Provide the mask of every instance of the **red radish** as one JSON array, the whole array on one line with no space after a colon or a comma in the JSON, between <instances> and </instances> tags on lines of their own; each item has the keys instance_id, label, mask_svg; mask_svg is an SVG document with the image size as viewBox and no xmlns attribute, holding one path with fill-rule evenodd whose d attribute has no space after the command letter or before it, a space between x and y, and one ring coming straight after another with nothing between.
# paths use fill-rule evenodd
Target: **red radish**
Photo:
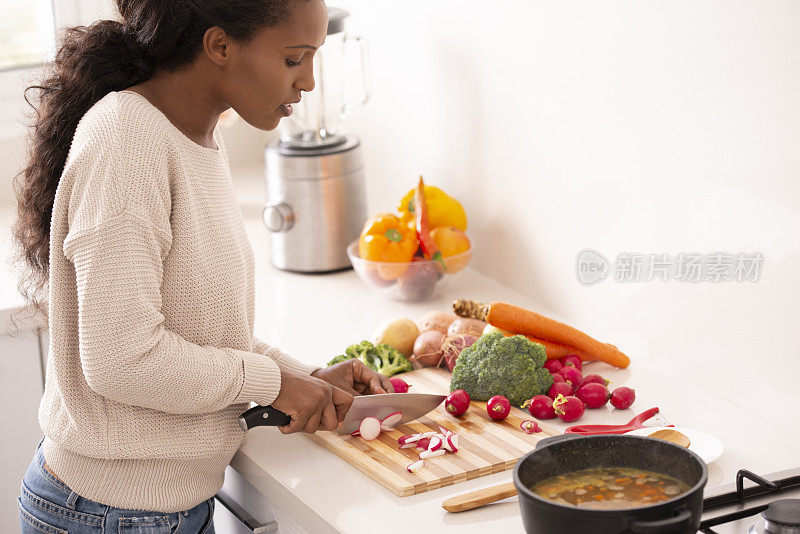
<instances>
[{"instance_id":1,"label":"red radish","mask_svg":"<svg viewBox=\"0 0 800 534\"><path fill-rule=\"evenodd\" d=\"M551 419L556 417L556 416L553 406L553 400L546 395L537 395L532 398L528 407L529 413L534 417L538 419Z\"/></svg>"},{"instance_id":2,"label":"red radish","mask_svg":"<svg viewBox=\"0 0 800 534\"><path fill-rule=\"evenodd\" d=\"M603 407L609 401L610 394L605 386L597 383L588 383L579 388L575 395L578 398L589 408L595 409Z\"/></svg>"},{"instance_id":3,"label":"red radish","mask_svg":"<svg viewBox=\"0 0 800 534\"><path fill-rule=\"evenodd\" d=\"M396 429L392 426L388 426L383 424L381 424L381 430L385 432L391 432L395 430Z\"/></svg>"},{"instance_id":4,"label":"red radish","mask_svg":"<svg viewBox=\"0 0 800 534\"><path fill-rule=\"evenodd\" d=\"M452 392L445 400L445 408L451 415L458 416L462 415L468 410L470 403L470 398L466 391L460 389Z\"/></svg>"},{"instance_id":5,"label":"red radish","mask_svg":"<svg viewBox=\"0 0 800 534\"><path fill-rule=\"evenodd\" d=\"M421 469L424 465L424 460L420 460L410 464L407 466L407 470L412 473L415 473Z\"/></svg>"},{"instance_id":6,"label":"red radish","mask_svg":"<svg viewBox=\"0 0 800 534\"><path fill-rule=\"evenodd\" d=\"M360 436L360 431L358 430L356 430L351 433L351 436L356 437Z\"/></svg>"},{"instance_id":7,"label":"red radish","mask_svg":"<svg viewBox=\"0 0 800 534\"><path fill-rule=\"evenodd\" d=\"M542 430L539 425L536 421L532 421L529 419L525 419L527 420L520 422L519 427L527 434L534 434L537 432L541 432Z\"/></svg>"},{"instance_id":8,"label":"red radish","mask_svg":"<svg viewBox=\"0 0 800 534\"><path fill-rule=\"evenodd\" d=\"M447 447L451 452L456 453L458 452L458 435L452 433L447 436L446 440L448 447Z\"/></svg>"},{"instance_id":9,"label":"red radish","mask_svg":"<svg viewBox=\"0 0 800 534\"><path fill-rule=\"evenodd\" d=\"M394 393L407 393L411 386L402 379L403 378L394 377L390 379L390 383L391 382L394 388Z\"/></svg>"},{"instance_id":10,"label":"red radish","mask_svg":"<svg viewBox=\"0 0 800 534\"><path fill-rule=\"evenodd\" d=\"M559 394L560 395L568 396L572 394L573 389L571 383L565 382L555 382L550 388L548 392L548 396L553 399L557 398Z\"/></svg>"},{"instance_id":11,"label":"red radish","mask_svg":"<svg viewBox=\"0 0 800 534\"><path fill-rule=\"evenodd\" d=\"M495 396L491 397L487 403L487 412L492 419L497 421L504 420L509 415L510 409L510 403L508 399L500 394Z\"/></svg>"},{"instance_id":12,"label":"red radish","mask_svg":"<svg viewBox=\"0 0 800 534\"><path fill-rule=\"evenodd\" d=\"M564 377L560 374L558 373L554 373L556 374L551 374L554 383L565 382L565 381Z\"/></svg>"},{"instance_id":13,"label":"red radish","mask_svg":"<svg viewBox=\"0 0 800 534\"><path fill-rule=\"evenodd\" d=\"M381 431L381 426L380 421L376 418L372 417L368 417L361 421L359 430L362 438L368 441L372 440L378 437Z\"/></svg>"},{"instance_id":14,"label":"red radish","mask_svg":"<svg viewBox=\"0 0 800 534\"><path fill-rule=\"evenodd\" d=\"M398 448L401 449L407 449L416 448L416 443L405 443Z\"/></svg>"},{"instance_id":15,"label":"red radish","mask_svg":"<svg viewBox=\"0 0 800 534\"><path fill-rule=\"evenodd\" d=\"M583 386L592 383L596 383L601 385L607 387L609 381L603 378L597 374L589 374L584 377L580 385Z\"/></svg>"},{"instance_id":16,"label":"red radish","mask_svg":"<svg viewBox=\"0 0 800 534\"><path fill-rule=\"evenodd\" d=\"M556 374L564 365L557 359L550 359L545 362L543 367L548 370L552 374Z\"/></svg>"},{"instance_id":17,"label":"red radish","mask_svg":"<svg viewBox=\"0 0 800 534\"><path fill-rule=\"evenodd\" d=\"M398 438L398 443L401 444L412 443L416 442L421 439L421 435L419 434L415 434L411 435L405 435Z\"/></svg>"},{"instance_id":18,"label":"red radish","mask_svg":"<svg viewBox=\"0 0 800 534\"><path fill-rule=\"evenodd\" d=\"M580 418L586 410L582 401L576 397L559 395L554 401L553 404L556 415L562 420L566 422L571 422Z\"/></svg>"},{"instance_id":19,"label":"red radish","mask_svg":"<svg viewBox=\"0 0 800 534\"><path fill-rule=\"evenodd\" d=\"M430 445L431 438L426 437L422 438L416 442L416 447L419 448L427 450Z\"/></svg>"},{"instance_id":20,"label":"red radish","mask_svg":"<svg viewBox=\"0 0 800 534\"><path fill-rule=\"evenodd\" d=\"M635 390L627 387L620 387L611 392L610 401L613 406L618 409L626 409L630 407L635 400Z\"/></svg>"},{"instance_id":21,"label":"red radish","mask_svg":"<svg viewBox=\"0 0 800 534\"><path fill-rule=\"evenodd\" d=\"M446 436L453 433L453 432L441 426L439 426L439 431L442 435Z\"/></svg>"},{"instance_id":22,"label":"red radish","mask_svg":"<svg viewBox=\"0 0 800 534\"><path fill-rule=\"evenodd\" d=\"M434 457L442 456L447 452L443 449L439 449L434 451L428 450L421 452L419 456L420 456L421 459L433 458Z\"/></svg>"},{"instance_id":23,"label":"red radish","mask_svg":"<svg viewBox=\"0 0 800 534\"><path fill-rule=\"evenodd\" d=\"M397 424L399 423L402 418L402 412L397 411L390 414L384 418L381 422L382 426L390 427L390 431Z\"/></svg>"},{"instance_id":24,"label":"red radish","mask_svg":"<svg viewBox=\"0 0 800 534\"><path fill-rule=\"evenodd\" d=\"M430 451L435 451L441 448L443 443L442 439L436 436L435 436L431 438L430 437L429 445L426 449Z\"/></svg>"},{"instance_id":25,"label":"red radish","mask_svg":"<svg viewBox=\"0 0 800 534\"><path fill-rule=\"evenodd\" d=\"M580 370L582 369L582 362L579 356L575 355L570 355L561 358L561 362L563 366L572 366Z\"/></svg>"},{"instance_id":26,"label":"red radish","mask_svg":"<svg viewBox=\"0 0 800 534\"><path fill-rule=\"evenodd\" d=\"M573 391L577 389L580 385L583 379L582 374L580 370L573 366L565 366L558 372L566 381L571 382L573 387Z\"/></svg>"},{"instance_id":27,"label":"red radish","mask_svg":"<svg viewBox=\"0 0 800 534\"><path fill-rule=\"evenodd\" d=\"M429 438L436 435L438 433L435 431L428 431L420 434L421 438Z\"/></svg>"}]
</instances>

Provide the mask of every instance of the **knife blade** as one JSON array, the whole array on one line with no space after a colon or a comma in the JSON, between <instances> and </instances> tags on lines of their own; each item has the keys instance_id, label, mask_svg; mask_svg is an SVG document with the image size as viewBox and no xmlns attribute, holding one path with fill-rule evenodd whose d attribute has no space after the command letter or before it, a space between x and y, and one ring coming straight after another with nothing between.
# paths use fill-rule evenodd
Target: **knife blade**
<instances>
[{"instance_id":1,"label":"knife blade","mask_svg":"<svg viewBox=\"0 0 800 534\"><path fill-rule=\"evenodd\" d=\"M446 399L446 395L439 395L415 393L389 393L384 394L356 396L341 425L336 432L340 434L349 434L358 429L362 420L367 417L374 417L381 419L397 411L401 412L403 416L398 424L415 420L433 410ZM291 420L288 415L270 406L255 406L242 414L239 418L239 425L244 431L257 426L282 426L288 424Z\"/></svg>"}]
</instances>

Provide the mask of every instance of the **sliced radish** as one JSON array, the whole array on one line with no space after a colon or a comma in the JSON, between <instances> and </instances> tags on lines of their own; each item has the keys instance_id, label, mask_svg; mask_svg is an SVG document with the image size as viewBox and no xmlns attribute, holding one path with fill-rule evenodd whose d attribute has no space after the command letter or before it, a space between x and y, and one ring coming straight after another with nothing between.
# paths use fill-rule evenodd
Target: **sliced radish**
<instances>
[{"instance_id":1,"label":"sliced radish","mask_svg":"<svg viewBox=\"0 0 800 534\"><path fill-rule=\"evenodd\" d=\"M416 443L416 447L421 448L426 450L430 447L431 438L426 437L421 439Z\"/></svg>"},{"instance_id":2,"label":"sliced radish","mask_svg":"<svg viewBox=\"0 0 800 534\"><path fill-rule=\"evenodd\" d=\"M430 451L435 451L441 448L443 443L443 440L437 436L435 436L431 438L430 439L429 445L427 449Z\"/></svg>"},{"instance_id":3,"label":"sliced radish","mask_svg":"<svg viewBox=\"0 0 800 534\"><path fill-rule=\"evenodd\" d=\"M356 437L360 436L360 432L359 430L355 430L355 431L351 433L351 436Z\"/></svg>"},{"instance_id":4,"label":"sliced radish","mask_svg":"<svg viewBox=\"0 0 800 534\"><path fill-rule=\"evenodd\" d=\"M420 458L423 459L431 458L440 456L445 455L446 451L442 449L440 449L433 451L428 450L420 452Z\"/></svg>"},{"instance_id":5,"label":"sliced radish","mask_svg":"<svg viewBox=\"0 0 800 534\"><path fill-rule=\"evenodd\" d=\"M417 447L416 443L405 443L398 448L401 449L406 449L415 448Z\"/></svg>"},{"instance_id":6,"label":"sliced radish","mask_svg":"<svg viewBox=\"0 0 800 534\"><path fill-rule=\"evenodd\" d=\"M399 438L398 439L398 443L402 444L418 442L417 441L422 437L418 434L415 434L411 435L404 435Z\"/></svg>"},{"instance_id":7,"label":"sliced radish","mask_svg":"<svg viewBox=\"0 0 800 534\"><path fill-rule=\"evenodd\" d=\"M412 463L407 466L407 470L412 473L415 473L421 469L424 465L424 460L422 459L420 460Z\"/></svg>"},{"instance_id":8,"label":"sliced radish","mask_svg":"<svg viewBox=\"0 0 800 534\"><path fill-rule=\"evenodd\" d=\"M385 417L381 422L382 426L386 426L391 428L398 424L402 418L402 412L397 411Z\"/></svg>"},{"instance_id":9,"label":"sliced radish","mask_svg":"<svg viewBox=\"0 0 800 534\"><path fill-rule=\"evenodd\" d=\"M441 426L439 426L439 430L442 435L446 437L448 435L453 433L453 432Z\"/></svg>"},{"instance_id":10,"label":"sliced radish","mask_svg":"<svg viewBox=\"0 0 800 534\"><path fill-rule=\"evenodd\" d=\"M425 432L421 434L420 433L421 438L429 438L436 435L438 433L434 431L428 431L430 432Z\"/></svg>"},{"instance_id":11,"label":"sliced radish","mask_svg":"<svg viewBox=\"0 0 800 534\"><path fill-rule=\"evenodd\" d=\"M454 434L449 435L446 440L448 449L449 450L454 453L458 452L458 435L453 433Z\"/></svg>"},{"instance_id":12,"label":"sliced radish","mask_svg":"<svg viewBox=\"0 0 800 534\"><path fill-rule=\"evenodd\" d=\"M371 417L366 417L361 423L359 430L362 438L368 441L373 440L378 437L381 431L381 427L380 422L377 418Z\"/></svg>"},{"instance_id":13,"label":"sliced radish","mask_svg":"<svg viewBox=\"0 0 800 534\"><path fill-rule=\"evenodd\" d=\"M391 432L395 430L395 428L391 426L386 426L388 425L381 424L381 430L387 432Z\"/></svg>"}]
</instances>

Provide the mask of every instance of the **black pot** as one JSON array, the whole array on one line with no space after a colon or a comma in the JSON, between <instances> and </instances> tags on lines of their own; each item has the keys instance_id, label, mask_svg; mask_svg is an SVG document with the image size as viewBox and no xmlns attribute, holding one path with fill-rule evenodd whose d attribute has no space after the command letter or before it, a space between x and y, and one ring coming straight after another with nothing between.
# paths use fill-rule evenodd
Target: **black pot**
<instances>
[{"instance_id":1,"label":"black pot","mask_svg":"<svg viewBox=\"0 0 800 534\"><path fill-rule=\"evenodd\" d=\"M514 467L514 482L519 494L519 502L525 531L529 534L563 534L696 533L701 519L703 491L708 475L706 466L702 459L692 451L669 442L647 437L620 435L604 435L584 436L570 434L543 439L534 450L520 459ZM643 507L613 510L580 508L559 504L534 494L529 488L545 479L579 470L603 467L626 467L643 469L671 476L688 484L691 489L669 500Z\"/></svg>"}]
</instances>

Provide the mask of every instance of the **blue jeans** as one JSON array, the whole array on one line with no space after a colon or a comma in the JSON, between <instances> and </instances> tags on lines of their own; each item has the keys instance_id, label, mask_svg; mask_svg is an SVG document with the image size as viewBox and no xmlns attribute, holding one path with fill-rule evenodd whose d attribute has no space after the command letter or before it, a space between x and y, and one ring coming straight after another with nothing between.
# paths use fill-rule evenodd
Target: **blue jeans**
<instances>
[{"instance_id":1,"label":"blue jeans","mask_svg":"<svg viewBox=\"0 0 800 534\"><path fill-rule=\"evenodd\" d=\"M21 486L21 494L18 499L21 534L214 534L213 519L214 497L189 510L173 513L120 509L82 498L43 468L44 457L39 447L25 474Z\"/></svg>"}]
</instances>

